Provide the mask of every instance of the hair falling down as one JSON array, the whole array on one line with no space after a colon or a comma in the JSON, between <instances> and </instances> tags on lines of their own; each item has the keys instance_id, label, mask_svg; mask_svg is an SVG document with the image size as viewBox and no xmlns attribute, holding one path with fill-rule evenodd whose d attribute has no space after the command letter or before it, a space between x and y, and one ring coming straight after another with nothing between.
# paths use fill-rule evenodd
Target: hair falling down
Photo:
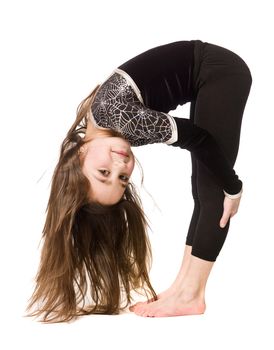
<instances>
[{"instance_id":1,"label":"hair falling down","mask_svg":"<svg viewBox=\"0 0 274 350\"><path fill-rule=\"evenodd\" d=\"M147 233L148 224L141 205L140 199L133 184L129 183L121 200L116 204L109 206L104 206L94 202L88 196L90 184L81 169L81 161L79 155L79 149L85 142L81 136L85 132L87 125L87 120L93 97L100 86L97 86L90 94L78 107L76 119L61 145L60 156L52 177L50 194L46 210L46 220L43 228L41 256L40 263L35 280L35 287L27 307L27 316L36 316L43 322L62 322L69 321L78 316L90 314L117 314L131 302L131 291L144 290L147 297L151 295L155 301L157 296L150 282L148 272L151 265L151 248ZM116 133L109 130L110 135Z\"/></svg>"}]
</instances>

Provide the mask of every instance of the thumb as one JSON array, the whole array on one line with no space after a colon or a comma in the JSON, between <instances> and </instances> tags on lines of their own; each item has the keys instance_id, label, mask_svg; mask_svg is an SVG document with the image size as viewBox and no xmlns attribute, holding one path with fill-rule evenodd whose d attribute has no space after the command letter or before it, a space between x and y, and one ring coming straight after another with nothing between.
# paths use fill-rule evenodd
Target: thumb
<instances>
[{"instance_id":1,"label":"thumb","mask_svg":"<svg viewBox=\"0 0 274 350\"><path fill-rule=\"evenodd\" d=\"M229 216L227 215L223 215L220 221L220 227L223 228L225 227L229 219Z\"/></svg>"}]
</instances>

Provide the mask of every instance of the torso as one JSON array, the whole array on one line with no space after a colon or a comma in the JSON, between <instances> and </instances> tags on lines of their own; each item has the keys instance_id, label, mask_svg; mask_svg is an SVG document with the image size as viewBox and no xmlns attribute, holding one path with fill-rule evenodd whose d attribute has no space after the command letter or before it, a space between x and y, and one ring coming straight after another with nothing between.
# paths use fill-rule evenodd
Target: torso
<instances>
[{"instance_id":1,"label":"torso","mask_svg":"<svg viewBox=\"0 0 274 350\"><path fill-rule=\"evenodd\" d=\"M156 47L146 51L122 64L118 68L126 72L133 80L140 90L145 105L149 108L168 113L171 110L176 109L176 107L192 100L194 96L193 91L193 81L192 77L193 73L194 57L194 46L195 40L190 41L179 41Z\"/></svg>"}]
</instances>

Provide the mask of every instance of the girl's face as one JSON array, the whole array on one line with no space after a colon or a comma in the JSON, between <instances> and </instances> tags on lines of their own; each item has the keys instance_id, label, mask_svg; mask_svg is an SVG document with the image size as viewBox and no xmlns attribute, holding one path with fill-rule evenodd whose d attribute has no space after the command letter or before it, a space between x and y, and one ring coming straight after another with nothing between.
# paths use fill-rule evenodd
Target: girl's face
<instances>
[{"instance_id":1,"label":"girl's face","mask_svg":"<svg viewBox=\"0 0 274 350\"><path fill-rule=\"evenodd\" d=\"M119 137L100 136L102 137L97 137L87 143L83 146L85 150L84 160L82 169L85 176L89 179L91 186L91 195L92 199L102 204L110 205L118 202L122 197L134 168L135 161L134 156L131 150L130 145L127 141Z\"/></svg>"}]
</instances>

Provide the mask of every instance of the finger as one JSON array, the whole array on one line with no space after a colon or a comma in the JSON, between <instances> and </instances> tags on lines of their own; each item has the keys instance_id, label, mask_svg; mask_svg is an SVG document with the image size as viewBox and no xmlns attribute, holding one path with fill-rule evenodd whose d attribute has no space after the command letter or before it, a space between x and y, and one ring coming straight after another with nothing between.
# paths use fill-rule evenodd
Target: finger
<instances>
[{"instance_id":1,"label":"finger","mask_svg":"<svg viewBox=\"0 0 274 350\"><path fill-rule=\"evenodd\" d=\"M230 216L225 213L224 213L220 221L220 227L223 228L225 227L230 217Z\"/></svg>"}]
</instances>

